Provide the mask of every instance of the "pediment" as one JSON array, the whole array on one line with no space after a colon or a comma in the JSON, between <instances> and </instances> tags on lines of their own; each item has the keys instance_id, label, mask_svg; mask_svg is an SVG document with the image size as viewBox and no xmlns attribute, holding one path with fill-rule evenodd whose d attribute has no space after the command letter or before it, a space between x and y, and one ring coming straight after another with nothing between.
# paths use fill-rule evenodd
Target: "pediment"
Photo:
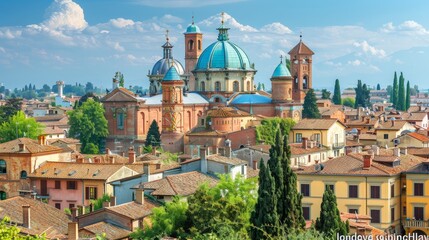
<instances>
[{"instance_id":1,"label":"pediment","mask_svg":"<svg viewBox=\"0 0 429 240\"><path fill-rule=\"evenodd\" d=\"M121 89L122 88L118 88L107 94L104 98L103 96L102 102L136 102L137 100L137 99L133 94L133 93L127 90Z\"/></svg>"}]
</instances>

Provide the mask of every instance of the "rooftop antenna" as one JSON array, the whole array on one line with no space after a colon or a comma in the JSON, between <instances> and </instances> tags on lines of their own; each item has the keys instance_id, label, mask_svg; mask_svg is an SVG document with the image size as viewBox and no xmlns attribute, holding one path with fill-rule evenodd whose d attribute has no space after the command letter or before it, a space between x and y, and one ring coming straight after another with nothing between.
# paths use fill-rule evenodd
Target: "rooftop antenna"
<instances>
[{"instance_id":1,"label":"rooftop antenna","mask_svg":"<svg viewBox=\"0 0 429 240\"><path fill-rule=\"evenodd\" d=\"M302 31L300 31L300 41L302 41Z\"/></svg>"},{"instance_id":2,"label":"rooftop antenna","mask_svg":"<svg viewBox=\"0 0 429 240\"><path fill-rule=\"evenodd\" d=\"M283 57L284 56L280 55L281 62L279 63L282 63Z\"/></svg>"},{"instance_id":3,"label":"rooftop antenna","mask_svg":"<svg viewBox=\"0 0 429 240\"><path fill-rule=\"evenodd\" d=\"M168 33L169 35L169 31L167 28L166 32L165 37L166 35L166 41L169 42L169 37Z\"/></svg>"},{"instance_id":4,"label":"rooftop antenna","mask_svg":"<svg viewBox=\"0 0 429 240\"><path fill-rule=\"evenodd\" d=\"M192 25L194 25L194 15L192 15Z\"/></svg>"},{"instance_id":5,"label":"rooftop antenna","mask_svg":"<svg viewBox=\"0 0 429 240\"><path fill-rule=\"evenodd\" d=\"M221 23L223 26L224 22L224 17L225 13L223 11L221 14Z\"/></svg>"}]
</instances>

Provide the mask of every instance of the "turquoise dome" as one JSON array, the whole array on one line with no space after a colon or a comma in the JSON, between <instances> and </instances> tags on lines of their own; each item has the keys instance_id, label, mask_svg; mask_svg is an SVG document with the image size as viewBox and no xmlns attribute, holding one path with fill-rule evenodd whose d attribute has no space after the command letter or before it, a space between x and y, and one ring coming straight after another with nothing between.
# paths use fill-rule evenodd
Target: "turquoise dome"
<instances>
[{"instance_id":1,"label":"turquoise dome","mask_svg":"<svg viewBox=\"0 0 429 240\"><path fill-rule=\"evenodd\" d=\"M290 77L291 75L285 64L283 62L279 62L281 63L277 66L272 75L272 78L279 77Z\"/></svg>"},{"instance_id":2,"label":"turquoise dome","mask_svg":"<svg viewBox=\"0 0 429 240\"><path fill-rule=\"evenodd\" d=\"M181 80L180 76L177 71L175 67L173 65L167 72L164 76L163 81L170 81Z\"/></svg>"},{"instance_id":3,"label":"turquoise dome","mask_svg":"<svg viewBox=\"0 0 429 240\"><path fill-rule=\"evenodd\" d=\"M272 99L266 96L261 95L257 94L240 94L240 95L234 98L231 103L232 105L243 104L268 104L272 102Z\"/></svg>"},{"instance_id":4,"label":"turquoise dome","mask_svg":"<svg viewBox=\"0 0 429 240\"><path fill-rule=\"evenodd\" d=\"M201 33L201 32L198 26L197 26L193 23L187 27L185 34L190 33Z\"/></svg>"},{"instance_id":5,"label":"turquoise dome","mask_svg":"<svg viewBox=\"0 0 429 240\"><path fill-rule=\"evenodd\" d=\"M220 69L239 69L248 70L252 69L249 59L245 52L239 47L235 44L229 41L227 29L229 28L224 28L223 25L217 30L219 30L218 41L217 41L210 45L203 51L198 60L195 70Z\"/></svg>"}]
</instances>

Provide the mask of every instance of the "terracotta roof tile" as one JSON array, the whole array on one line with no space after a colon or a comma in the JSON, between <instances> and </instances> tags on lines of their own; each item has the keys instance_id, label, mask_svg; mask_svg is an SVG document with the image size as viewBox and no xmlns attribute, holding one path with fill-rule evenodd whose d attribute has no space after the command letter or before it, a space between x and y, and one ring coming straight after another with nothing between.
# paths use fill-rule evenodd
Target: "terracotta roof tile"
<instances>
[{"instance_id":1,"label":"terracotta roof tile","mask_svg":"<svg viewBox=\"0 0 429 240\"><path fill-rule=\"evenodd\" d=\"M342 124L341 122L336 119L301 119L292 129L292 130L307 129L326 130L328 129L336 123L334 122L338 122Z\"/></svg>"},{"instance_id":2,"label":"terracotta roof tile","mask_svg":"<svg viewBox=\"0 0 429 240\"><path fill-rule=\"evenodd\" d=\"M422 142L429 142L429 137L426 136L415 132L410 132L412 133L407 133L407 135L416 139Z\"/></svg>"},{"instance_id":3,"label":"terracotta roof tile","mask_svg":"<svg viewBox=\"0 0 429 240\"><path fill-rule=\"evenodd\" d=\"M207 114L209 116L214 118L233 117L245 117L252 116L248 113L234 108L228 107L218 107L220 108L210 110Z\"/></svg>"},{"instance_id":4,"label":"terracotta roof tile","mask_svg":"<svg viewBox=\"0 0 429 240\"><path fill-rule=\"evenodd\" d=\"M228 157L217 155L209 155L211 156L207 156L207 160L216 162L221 163L223 163L231 165L238 165L247 164L247 161L234 157Z\"/></svg>"},{"instance_id":5,"label":"terracotta roof tile","mask_svg":"<svg viewBox=\"0 0 429 240\"><path fill-rule=\"evenodd\" d=\"M208 183L211 188L218 183L218 180L205 174L195 171L191 172L173 175L168 176L162 179L150 182L144 183L143 185L144 189L151 189L155 190L150 194L156 196L158 195L163 196L176 196L174 195L187 196L193 194L197 190L200 185L204 183Z\"/></svg>"},{"instance_id":6,"label":"terracotta roof tile","mask_svg":"<svg viewBox=\"0 0 429 240\"><path fill-rule=\"evenodd\" d=\"M1 201L0 202L0 218L2 219L6 216L8 216L12 223L16 223L21 230L22 233L33 235L39 235L43 233L47 234L46 238L63 238L67 234L69 218L63 211L59 210L54 207L37 200L17 196ZM23 217L22 206L25 205L30 205L30 210L31 228L29 229L22 226L23 222Z\"/></svg>"},{"instance_id":7,"label":"terracotta roof tile","mask_svg":"<svg viewBox=\"0 0 429 240\"><path fill-rule=\"evenodd\" d=\"M127 238L132 232L130 231L116 226L105 222L99 222L94 224L86 226L82 228L93 233L95 235L99 234L97 235L105 234L106 239L120 239Z\"/></svg>"},{"instance_id":8,"label":"terracotta roof tile","mask_svg":"<svg viewBox=\"0 0 429 240\"><path fill-rule=\"evenodd\" d=\"M395 131L402 129L407 122L408 121L400 120L394 120L392 125L392 121L390 119L389 121L383 122L381 123L377 129L384 130L397 130Z\"/></svg>"},{"instance_id":9,"label":"terracotta roof tile","mask_svg":"<svg viewBox=\"0 0 429 240\"><path fill-rule=\"evenodd\" d=\"M110 207L106 208L107 211L109 211L117 213L127 217L135 220L143 218L151 214L152 214L152 210L154 207L158 207L159 205L153 202L147 198L145 198L144 203L140 204L136 202L130 202Z\"/></svg>"},{"instance_id":10,"label":"terracotta roof tile","mask_svg":"<svg viewBox=\"0 0 429 240\"><path fill-rule=\"evenodd\" d=\"M423 112L415 112L413 113L403 113L401 116L403 120L410 121L422 121L427 115L427 113Z\"/></svg>"},{"instance_id":11,"label":"terracotta roof tile","mask_svg":"<svg viewBox=\"0 0 429 240\"><path fill-rule=\"evenodd\" d=\"M27 138L20 138L11 141L0 144L0 153L34 153L32 154L39 153L46 153L57 152L61 152L62 150L60 147L47 145L41 145L35 140ZM22 151L19 150L19 144L24 144L24 150Z\"/></svg>"},{"instance_id":12,"label":"terracotta roof tile","mask_svg":"<svg viewBox=\"0 0 429 240\"><path fill-rule=\"evenodd\" d=\"M110 164L88 163L62 162L50 162L48 161L41 165L39 169L28 175L28 177L37 178L62 179L83 179L102 180L106 180L121 168L124 167L122 164ZM137 174L137 172L134 173Z\"/></svg>"}]
</instances>

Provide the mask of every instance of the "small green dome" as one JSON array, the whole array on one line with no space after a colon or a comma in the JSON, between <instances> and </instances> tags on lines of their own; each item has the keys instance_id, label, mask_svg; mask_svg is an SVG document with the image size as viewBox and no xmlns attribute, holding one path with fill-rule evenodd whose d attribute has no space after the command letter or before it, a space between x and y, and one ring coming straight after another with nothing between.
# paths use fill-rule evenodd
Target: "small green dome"
<instances>
[{"instance_id":1,"label":"small green dome","mask_svg":"<svg viewBox=\"0 0 429 240\"><path fill-rule=\"evenodd\" d=\"M193 23L187 27L185 34L192 33L201 33L200 28Z\"/></svg>"},{"instance_id":2,"label":"small green dome","mask_svg":"<svg viewBox=\"0 0 429 240\"><path fill-rule=\"evenodd\" d=\"M277 66L272 75L272 78L279 77L290 77L291 75L285 64L283 62L279 62L281 63Z\"/></svg>"},{"instance_id":3,"label":"small green dome","mask_svg":"<svg viewBox=\"0 0 429 240\"><path fill-rule=\"evenodd\" d=\"M172 65L165 75L163 79L163 81L174 81L181 80L180 76L177 71L175 67L173 66Z\"/></svg>"}]
</instances>

